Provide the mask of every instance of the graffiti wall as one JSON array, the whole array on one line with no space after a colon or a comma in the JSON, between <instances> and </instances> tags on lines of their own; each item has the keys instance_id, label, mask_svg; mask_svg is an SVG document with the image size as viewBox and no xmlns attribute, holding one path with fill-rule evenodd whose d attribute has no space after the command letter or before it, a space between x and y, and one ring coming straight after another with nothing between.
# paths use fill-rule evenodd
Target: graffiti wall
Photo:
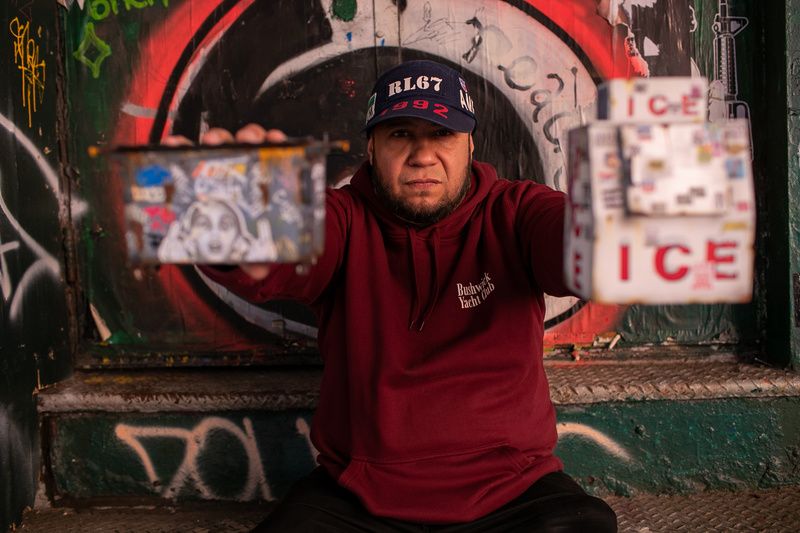
<instances>
[{"instance_id":1,"label":"graffiti wall","mask_svg":"<svg viewBox=\"0 0 800 533\"><path fill-rule=\"evenodd\" d=\"M32 505L38 472L38 433L33 396L35 390L64 376L70 367L69 342L71 326L66 264L63 253L62 222L68 220L70 210L78 217L85 205L70 206L69 195L59 177L59 145L57 135L58 65L56 60L58 37L55 5L11 0L0 5L0 103L0 216L0 530L18 520L24 505Z\"/></svg>"},{"instance_id":2,"label":"graffiti wall","mask_svg":"<svg viewBox=\"0 0 800 533\"><path fill-rule=\"evenodd\" d=\"M87 148L156 144L169 132L196 138L209 127L235 129L251 121L279 128L294 136L326 134L352 142L351 153L328 158L328 181L331 186L349 177L364 156L365 142L361 130L369 88L380 71L402 59L433 58L461 69L476 98L476 158L491 162L509 179L532 179L564 190L565 132L594 116L598 82L611 77L683 75L707 75L713 82L716 113L741 113L747 108L745 83L732 83L730 55L745 28L735 14L744 7L722 0L532 0L435 2L423 0L173 1L84 0L63 10L70 117L70 156L81 171L76 194L91 207L81 222L80 249L91 320L87 327L84 365L142 364L159 360L171 364L212 364L314 361L316 324L310 311L286 301L254 306L235 297L188 266L139 267L126 261L122 184L104 158L89 159ZM755 320L751 306L626 307L597 305L570 298L548 298L547 341L548 347L754 342Z\"/></svg>"},{"instance_id":3,"label":"graffiti wall","mask_svg":"<svg viewBox=\"0 0 800 533\"><path fill-rule=\"evenodd\" d=\"M314 468L316 452L309 440L310 410L221 412L212 414L162 413L157 415L89 414L56 418L47 422L54 437L49 459L53 468L55 500L88 499L113 496L252 501L282 498L291 484ZM646 402L568 405L557 406L559 443L556 451L570 473L589 491L598 495L619 494L629 496L644 493L687 493L703 489L731 490L774 487L797 482L800 456L795 422L798 400L784 397L772 403L744 398L694 402Z\"/></svg>"}]
</instances>

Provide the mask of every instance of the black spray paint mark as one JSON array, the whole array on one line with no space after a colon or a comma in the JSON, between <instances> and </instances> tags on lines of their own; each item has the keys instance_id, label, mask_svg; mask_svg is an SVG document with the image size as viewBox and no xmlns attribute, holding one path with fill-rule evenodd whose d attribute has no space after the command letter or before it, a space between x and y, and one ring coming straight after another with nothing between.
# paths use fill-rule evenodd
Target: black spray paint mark
<instances>
[{"instance_id":1,"label":"black spray paint mark","mask_svg":"<svg viewBox=\"0 0 800 533\"><path fill-rule=\"evenodd\" d=\"M543 109L552 103L553 93L550 89L539 89L532 92L530 96L530 102L535 108L533 115L533 121L538 124L539 121L539 114ZM564 88L565 84L562 78L556 73L551 73L547 75L547 79L557 80L558 86L555 92L555 96L559 96Z\"/></svg>"},{"instance_id":2,"label":"black spray paint mark","mask_svg":"<svg viewBox=\"0 0 800 533\"><path fill-rule=\"evenodd\" d=\"M516 90L525 91L533 87L534 83L533 78L538 67L536 61L529 56L522 56L514 60L510 66L506 67L502 65L498 65L498 69L504 73L504 80L509 87Z\"/></svg>"},{"instance_id":3,"label":"black spray paint mark","mask_svg":"<svg viewBox=\"0 0 800 533\"><path fill-rule=\"evenodd\" d=\"M483 40L483 29L482 24L476 16L466 21L466 24L474 26L477 32L472 39L472 43L470 49L462 55L463 59L470 63L474 60L481 47Z\"/></svg>"},{"instance_id":4,"label":"black spray paint mark","mask_svg":"<svg viewBox=\"0 0 800 533\"><path fill-rule=\"evenodd\" d=\"M577 75L578 69L574 65L570 70L573 76L573 105L576 109L578 107L577 92Z\"/></svg>"}]
</instances>

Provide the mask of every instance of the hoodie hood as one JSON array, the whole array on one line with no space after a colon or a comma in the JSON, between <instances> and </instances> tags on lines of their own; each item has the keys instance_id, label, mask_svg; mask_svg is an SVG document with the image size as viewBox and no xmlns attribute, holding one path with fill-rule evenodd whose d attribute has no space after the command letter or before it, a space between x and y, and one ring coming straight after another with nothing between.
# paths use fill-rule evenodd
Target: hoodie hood
<instances>
[{"instance_id":1,"label":"hoodie hood","mask_svg":"<svg viewBox=\"0 0 800 533\"><path fill-rule=\"evenodd\" d=\"M350 184L370 207L375 214L384 224L387 235L392 238L405 240L409 251L414 291L408 329L422 331L426 320L432 312L439 297L440 259L441 240L458 234L475 211L476 207L482 203L498 178L493 166L481 162L473 161L470 174L470 188L462 201L455 210L437 222L428 226L418 227L402 219L392 212L376 194L372 180L370 163L364 162L353 177ZM429 259L423 260L423 254L427 254ZM425 283L421 280L431 280L431 283ZM424 268L431 271L420 272Z\"/></svg>"}]
</instances>

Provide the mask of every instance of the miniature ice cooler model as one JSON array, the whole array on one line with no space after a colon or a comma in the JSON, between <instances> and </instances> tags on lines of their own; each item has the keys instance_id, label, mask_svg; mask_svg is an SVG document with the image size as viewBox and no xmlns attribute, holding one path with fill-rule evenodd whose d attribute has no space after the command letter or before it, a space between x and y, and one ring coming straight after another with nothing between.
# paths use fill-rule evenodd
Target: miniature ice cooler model
<instances>
[{"instance_id":1,"label":"miniature ice cooler model","mask_svg":"<svg viewBox=\"0 0 800 533\"><path fill-rule=\"evenodd\" d=\"M569 201L565 230L565 272L569 287L582 297L605 303L645 303L658 304L744 302L751 300L753 272L755 227L755 203L750 158L748 121L734 120L715 124L677 123L655 123L617 124L607 121L599 121L569 132Z\"/></svg>"},{"instance_id":2,"label":"miniature ice cooler model","mask_svg":"<svg viewBox=\"0 0 800 533\"><path fill-rule=\"evenodd\" d=\"M345 143L330 143L326 141L310 141L267 146L235 145L200 147L121 147L111 155L124 179L128 252L132 262L151 263L197 263L310 262L323 251L324 229L324 196L326 173L325 155L332 149L346 149Z\"/></svg>"}]
</instances>

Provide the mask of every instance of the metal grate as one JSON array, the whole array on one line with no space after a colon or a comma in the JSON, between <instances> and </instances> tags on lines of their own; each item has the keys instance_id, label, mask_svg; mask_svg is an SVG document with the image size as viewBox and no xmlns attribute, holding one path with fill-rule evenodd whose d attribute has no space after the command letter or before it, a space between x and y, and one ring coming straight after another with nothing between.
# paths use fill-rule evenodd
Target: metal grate
<instances>
[{"instance_id":1,"label":"metal grate","mask_svg":"<svg viewBox=\"0 0 800 533\"><path fill-rule=\"evenodd\" d=\"M728 362L670 361L638 361L567 363L547 365L546 370L550 381L552 398L555 404L594 403L612 401L673 400L692 400L747 397L758 398L800 395L800 374L758 365Z\"/></svg>"},{"instance_id":2,"label":"metal grate","mask_svg":"<svg viewBox=\"0 0 800 533\"><path fill-rule=\"evenodd\" d=\"M703 532L767 532L772 533L800 531L800 487L793 486L773 490L732 492L718 491L676 496L643 495L631 498L611 497L605 499L617 513L620 533Z\"/></svg>"},{"instance_id":3,"label":"metal grate","mask_svg":"<svg viewBox=\"0 0 800 533\"><path fill-rule=\"evenodd\" d=\"M239 504L206 504L201 507L195 506L165 507L135 507L75 510L65 509L31 510L26 513L22 525L16 530L31 533L174 533L241 533L248 532L268 514L270 508L266 506L247 506Z\"/></svg>"},{"instance_id":4,"label":"metal grate","mask_svg":"<svg viewBox=\"0 0 800 533\"><path fill-rule=\"evenodd\" d=\"M779 489L741 492L708 492L689 495L666 496L644 495L631 498L612 497L605 499L618 513L620 533L713 532L764 532L775 533L800 531L800 487L784 487ZM185 506L165 508L116 508L77 510L65 509L33 510L26 513L23 524L17 530L31 533L48 533L56 531L66 533L173 533L235 533L248 531L267 515L269 507L238 504L205 504L201 506Z\"/></svg>"},{"instance_id":5,"label":"metal grate","mask_svg":"<svg viewBox=\"0 0 800 533\"><path fill-rule=\"evenodd\" d=\"M233 370L209 369L202 372L164 370L136 372L101 371L95 372L77 372L73 377L38 393L39 411L43 413L90 412L202 412L209 411L311 409L316 408L321 373L317 368L293 371ZM689 360L639 360L630 361L598 361L546 363L545 368L549 378L552 398L555 404L582 404L612 401L647 400L693 400L744 397L762 398L800 395L800 374L751 364Z\"/></svg>"}]
</instances>

